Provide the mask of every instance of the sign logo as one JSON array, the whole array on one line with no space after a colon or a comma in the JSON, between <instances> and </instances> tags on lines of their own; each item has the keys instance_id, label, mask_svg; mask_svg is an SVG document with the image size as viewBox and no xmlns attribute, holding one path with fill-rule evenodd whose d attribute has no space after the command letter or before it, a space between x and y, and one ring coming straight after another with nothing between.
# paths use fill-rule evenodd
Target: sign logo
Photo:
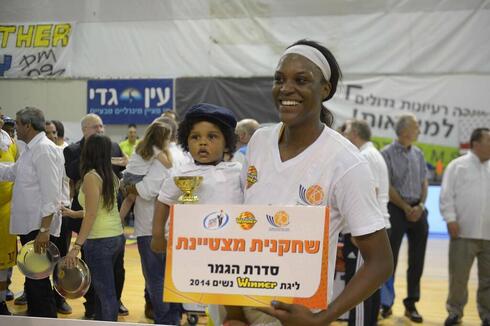
<instances>
[{"instance_id":1,"label":"sign logo","mask_svg":"<svg viewBox=\"0 0 490 326\"><path fill-rule=\"evenodd\" d=\"M127 88L122 92L120 96L120 100L125 101L127 101L131 103L135 101L139 101L143 99L143 97L140 91L134 88Z\"/></svg>"},{"instance_id":2,"label":"sign logo","mask_svg":"<svg viewBox=\"0 0 490 326\"><path fill-rule=\"evenodd\" d=\"M203 223L204 228L210 230L216 230L221 229L225 227L229 221L229 215L222 210L218 211L220 212L213 212L209 214L204 218Z\"/></svg>"},{"instance_id":3,"label":"sign logo","mask_svg":"<svg viewBox=\"0 0 490 326\"><path fill-rule=\"evenodd\" d=\"M257 219L255 217L251 212L247 211L241 213L240 214L236 219L237 224L239 224L242 229L245 230L250 230L257 223Z\"/></svg>"},{"instance_id":4,"label":"sign logo","mask_svg":"<svg viewBox=\"0 0 490 326\"><path fill-rule=\"evenodd\" d=\"M248 167L247 174L247 189L249 188L257 182L257 170L255 166L251 165Z\"/></svg>"},{"instance_id":5,"label":"sign logo","mask_svg":"<svg viewBox=\"0 0 490 326\"><path fill-rule=\"evenodd\" d=\"M267 220L271 226L274 226L268 230L275 231L288 231L289 229L290 228L286 228L289 224L289 216L287 212L283 211L279 211L274 214L274 216L267 214L266 215Z\"/></svg>"},{"instance_id":6,"label":"sign logo","mask_svg":"<svg viewBox=\"0 0 490 326\"><path fill-rule=\"evenodd\" d=\"M311 205L319 205L323 202L324 196L324 192L321 186L316 184L307 188L307 189L302 185L299 186L299 196L301 200L304 204Z\"/></svg>"}]
</instances>

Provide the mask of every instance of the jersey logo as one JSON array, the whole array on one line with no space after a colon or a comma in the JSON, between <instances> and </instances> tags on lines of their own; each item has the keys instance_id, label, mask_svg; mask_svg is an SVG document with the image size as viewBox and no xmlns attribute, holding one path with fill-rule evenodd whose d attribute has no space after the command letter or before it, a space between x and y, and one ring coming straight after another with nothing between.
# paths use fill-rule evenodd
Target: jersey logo
<instances>
[{"instance_id":1,"label":"jersey logo","mask_svg":"<svg viewBox=\"0 0 490 326\"><path fill-rule=\"evenodd\" d=\"M302 185L299 186L299 194L300 200L304 203L302 204L311 205L319 205L323 202L324 196L324 192L321 186L316 184L306 188Z\"/></svg>"},{"instance_id":2,"label":"jersey logo","mask_svg":"<svg viewBox=\"0 0 490 326\"><path fill-rule=\"evenodd\" d=\"M247 174L247 184L246 188L248 189L257 182L257 170L255 166L251 165L248 167Z\"/></svg>"}]
</instances>

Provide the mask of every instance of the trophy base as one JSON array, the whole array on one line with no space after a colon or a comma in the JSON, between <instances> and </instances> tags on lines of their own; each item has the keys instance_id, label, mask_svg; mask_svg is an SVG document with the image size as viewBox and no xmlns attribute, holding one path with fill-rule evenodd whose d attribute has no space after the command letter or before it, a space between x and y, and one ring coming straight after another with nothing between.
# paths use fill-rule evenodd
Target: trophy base
<instances>
[{"instance_id":1,"label":"trophy base","mask_svg":"<svg viewBox=\"0 0 490 326\"><path fill-rule=\"evenodd\" d=\"M198 202L199 200L197 196L196 195L188 194L182 194L178 199L179 203L184 204L194 204Z\"/></svg>"}]
</instances>

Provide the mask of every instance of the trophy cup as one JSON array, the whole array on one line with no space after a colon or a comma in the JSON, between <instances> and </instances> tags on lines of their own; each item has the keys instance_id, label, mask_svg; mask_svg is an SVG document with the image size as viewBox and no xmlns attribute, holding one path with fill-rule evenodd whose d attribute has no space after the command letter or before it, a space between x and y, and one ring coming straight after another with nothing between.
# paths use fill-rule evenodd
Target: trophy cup
<instances>
[{"instance_id":1,"label":"trophy cup","mask_svg":"<svg viewBox=\"0 0 490 326\"><path fill-rule=\"evenodd\" d=\"M177 186L183 193L178 199L179 202L183 204L188 204L197 203L199 199L193 192L199 187L203 179L203 176L174 176L174 181Z\"/></svg>"}]
</instances>

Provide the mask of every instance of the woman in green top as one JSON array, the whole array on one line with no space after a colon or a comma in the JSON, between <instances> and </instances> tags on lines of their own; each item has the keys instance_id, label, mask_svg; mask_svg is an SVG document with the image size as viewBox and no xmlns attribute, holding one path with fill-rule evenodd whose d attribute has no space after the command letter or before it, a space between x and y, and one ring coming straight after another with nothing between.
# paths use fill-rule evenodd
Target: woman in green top
<instances>
[{"instance_id":1,"label":"woman in green top","mask_svg":"<svg viewBox=\"0 0 490 326\"><path fill-rule=\"evenodd\" d=\"M78 199L84 210L82 226L74 245L67 255L67 266L74 266L78 255L83 245L86 262L90 270L97 299L95 320L117 321L119 302L117 298L114 277L114 263L124 252L125 238L123 234L123 229L117 208L116 193L118 186L118 180L112 171L111 162L111 141L107 136L95 134L88 138L82 151L81 160L81 169L82 183Z\"/></svg>"}]
</instances>

